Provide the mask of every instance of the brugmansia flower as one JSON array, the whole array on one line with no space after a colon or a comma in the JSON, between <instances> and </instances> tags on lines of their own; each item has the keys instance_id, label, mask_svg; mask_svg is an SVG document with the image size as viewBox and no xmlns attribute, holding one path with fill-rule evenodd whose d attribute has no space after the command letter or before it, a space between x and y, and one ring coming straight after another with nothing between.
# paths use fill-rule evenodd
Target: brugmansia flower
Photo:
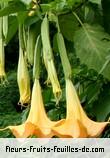
<instances>
[{"instance_id":1,"label":"brugmansia flower","mask_svg":"<svg viewBox=\"0 0 110 158\"><path fill-rule=\"evenodd\" d=\"M75 89L75 88L72 83L71 80L67 79L66 82L66 90L67 108L67 114L65 122L61 125L56 125L56 127L53 127L53 131L55 132L57 136L62 137L71 137L75 138L84 137L98 137L102 132L106 126L109 122L97 122L90 120L84 111L81 105Z\"/></svg>"},{"instance_id":2,"label":"brugmansia flower","mask_svg":"<svg viewBox=\"0 0 110 158\"><path fill-rule=\"evenodd\" d=\"M28 27L27 36L27 42L26 55L28 61L30 65L33 65L34 63L34 53L36 41L36 32L35 25L32 25Z\"/></svg>"},{"instance_id":3,"label":"brugmansia flower","mask_svg":"<svg viewBox=\"0 0 110 158\"><path fill-rule=\"evenodd\" d=\"M8 31L8 16L3 16L3 34L6 40L7 37ZM8 2L5 2L2 4L4 9L6 7L8 6Z\"/></svg>"},{"instance_id":4,"label":"brugmansia flower","mask_svg":"<svg viewBox=\"0 0 110 158\"><path fill-rule=\"evenodd\" d=\"M50 79L52 86L53 92L56 99L56 101L60 101L59 100L61 96L61 90L60 85L58 80L56 71L53 60L49 60L51 61L47 61L48 76L48 82Z\"/></svg>"},{"instance_id":5,"label":"brugmansia flower","mask_svg":"<svg viewBox=\"0 0 110 158\"><path fill-rule=\"evenodd\" d=\"M23 124L16 126L10 126L6 128L5 129L9 128L15 136L15 137L24 138L34 135L35 135L40 138L49 138L53 136L54 134L52 130L52 127L56 125L57 123L59 124L63 123L63 120L55 122L56 121L51 121L47 116L44 108L40 85L39 80L35 79L35 80L32 93L32 98L30 111L27 120Z\"/></svg>"},{"instance_id":6,"label":"brugmansia flower","mask_svg":"<svg viewBox=\"0 0 110 158\"><path fill-rule=\"evenodd\" d=\"M60 101L59 100L61 96L61 90L57 75L57 74L54 62L54 58L51 46L49 31L49 22L47 16L48 15L46 15L43 20L41 26L41 34L43 49L43 54L44 62L48 75L47 84L50 80L50 82L52 85L53 92L55 96L56 100L56 101Z\"/></svg>"},{"instance_id":7,"label":"brugmansia flower","mask_svg":"<svg viewBox=\"0 0 110 158\"><path fill-rule=\"evenodd\" d=\"M0 39L0 77L1 81L4 77L5 78L6 75L5 70L5 61L4 52L3 39Z\"/></svg>"},{"instance_id":8,"label":"brugmansia flower","mask_svg":"<svg viewBox=\"0 0 110 158\"><path fill-rule=\"evenodd\" d=\"M52 57L49 61L47 58L46 54L44 53L43 57L45 66L47 71L48 75L46 82L45 82L47 85L52 84L52 88L55 98L57 102L60 100L62 91L61 90L61 89L58 79L56 70L53 58ZM44 52L46 51L44 50L43 50Z\"/></svg>"},{"instance_id":9,"label":"brugmansia flower","mask_svg":"<svg viewBox=\"0 0 110 158\"><path fill-rule=\"evenodd\" d=\"M7 80L6 79L5 66L5 56L4 47L3 34L3 18L0 18L0 84L5 84Z\"/></svg>"},{"instance_id":10,"label":"brugmansia flower","mask_svg":"<svg viewBox=\"0 0 110 158\"><path fill-rule=\"evenodd\" d=\"M18 67L17 76L17 80L20 94L20 98L19 102L21 105L25 105L30 103L30 97L31 93L30 88L30 80L28 71L26 63L26 61L23 55L23 51L21 47L20 46L19 58Z\"/></svg>"},{"instance_id":11,"label":"brugmansia flower","mask_svg":"<svg viewBox=\"0 0 110 158\"><path fill-rule=\"evenodd\" d=\"M32 123L36 125L37 125L37 126L39 130L38 133L36 130L36 135L41 138L41 137L45 138L52 137L54 134L51 129L52 129L52 127L56 125L58 122L58 124L63 122L63 120L59 121L51 121L47 116L46 112L44 108L42 95L41 90L41 89L40 85L39 80L35 79L34 88L33 86L32 100L31 104L32 108L31 106L30 114L28 118L30 120L32 117L33 115Z\"/></svg>"}]
</instances>

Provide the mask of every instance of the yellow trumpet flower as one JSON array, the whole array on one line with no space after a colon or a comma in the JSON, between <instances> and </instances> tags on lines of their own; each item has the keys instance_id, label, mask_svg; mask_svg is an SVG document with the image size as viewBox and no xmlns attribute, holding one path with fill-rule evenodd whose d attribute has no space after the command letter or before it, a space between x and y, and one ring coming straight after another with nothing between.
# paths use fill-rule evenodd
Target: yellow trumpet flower
<instances>
[{"instance_id":1,"label":"yellow trumpet flower","mask_svg":"<svg viewBox=\"0 0 110 158\"><path fill-rule=\"evenodd\" d=\"M29 104L30 102L30 97L31 93L30 86L30 80L28 71L26 63L26 61L23 55L23 51L21 47L20 49L19 56L18 68L17 75L17 80L20 94L20 98L19 103L22 105Z\"/></svg>"},{"instance_id":2,"label":"yellow trumpet flower","mask_svg":"<svg viewBox=\"0 0 110 158\"><path fill-rule=\"evenodd\" d=\"M100 136L100 135L106 126L109 122L97 122L90 120L84 111L80 103L80 101L78 97L74 86L73 85L71 80L67 79L66 82L66 90L67 108L67 114L65 122L61 125L56 125L54 128L53 126L53 130L57 136L62 137L82 138L92 137L96 137Z\"/></svg>"},{"instance_id":3,"label":"yellow trumpet flower","mask_svg":"<svg viewBox=\"0 0 110 158\"><path fill-rule=\"evenodd\" d=\"M42 138L46 138L54 136L54 134L51 129L52 129L52 127L56 125L58 122L58 124L63 122L63 120L59 121L51 121L47 116L46 112L44 108L42 96L41 92L41 88L40 85L39 80L35 79L35 81L33 90L32 99L32 103L31 101L32 108L30 112L29 118L28 119L30 120L32 116L36 116L34 117L33 118L32 124L33 123L38 126L39 130L36 134L38 137Z\"/></svg>"},{"instance_id":4,"label":"yellow trumpet flower","mask_svg":"<svg viewBox=\"0 0 110 158\"><path fill-rule=\"evenodd\" d=\"M39 80L35 79L35 80L32 93L32 98L30 111L27 120L23 124L16 126L9 126L6 128L5 129L9 128L12 132L15 137L20 138L25 138L30 136L35 135L40 138L50 138L55 135L54 134L51 128L57 124L62 124L63 122L63 120L59 121L51 121L47 116L44 107L42 98L41 89L40 85Z\"/></svg>"}]
</instances>

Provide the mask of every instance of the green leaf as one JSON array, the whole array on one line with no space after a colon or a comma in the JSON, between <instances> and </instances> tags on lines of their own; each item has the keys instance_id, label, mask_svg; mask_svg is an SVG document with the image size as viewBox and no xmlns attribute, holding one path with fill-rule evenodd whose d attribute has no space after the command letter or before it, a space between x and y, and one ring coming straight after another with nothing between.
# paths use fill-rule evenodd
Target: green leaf
<instances>
[{"instance_id":1,"label":"green leaf","mask_svg":"<svg viewBox=\"0 0 110 158\"><path fill-rule=\"evenodd\" d=\"M100 83L92 83L88 86L87 87L85 90L85 91L83 95L86 96L87 102L88 100L88 104L90 104L94 102L98 97L102 87L102 84Z\"/></svg>"},{"instance_id":2,"label":"green leaf","mask_svg":"<svg viewBox=\"0 0 110 158\"><path fill-rule=\"evenodd\" d=\"M17 16L17 17L19 24L23 24L26 19L28 15L27 11L21 11L23 12L19 12Z\"/></svg>"},{"instance_id":3,"label":"green leaf","mask_svg":"<svg viewBox=\"0 0 110 158\"><path fill-rule=\"evenodd\" d=\"M24 123L26 120L28 116L30 111L30 107L28 106L22 113L21 115L22 119L22 123Z\"/></svg>"},{"instance_id":4,"label":"green leaf","mask_svg":"<svg viewBox=\"0 0 110 158\"><path fill-rule=\"evenodd\" d=\"M16 1L20 1L18 0L0 0L0 2L5 2Z\"/></svg>"},{"instance_id":5,"label":"green leaf","mask_svg":"<svg viewBox=\"0 0 110 158\"><path fill-rule=\"evenodd\" d=\"M59 120L60 116L60 114L59 110L55 109L50 110L48 113L47 113L49 118L53 121Z\"/></svg>"},{"instance_id":6,"label":"green leaf","mask_svg":"<svg viewBox=\"0 0 110 158\"><path fill-rule=\"evenodd\" d=\"M75 17L71 14L69 14L65 15L59 16L59 23L61 30L62 33L67 40L72 41L73 41L73 38L76 30L78 29L79 25L79 24Z\"/></svg>"},{"instance_id":7,"label":"green leaf","mask_svg":"<svg viewBox=\"0 0 110 158\"><path fill-rule=\"evenodd\" d=\"M104 121L109 113L110 113L110 84L109 84L105 86L102 93L99 95L99 97L98 101L94 103L93 109L95 116L96 114L97 121Z\"/></svg>"},{"instance_id":8,"label":"green leaf","mask_svg":"<svg viewBox=\"0 0 110 158\"><path fill-rule=\"evenodd\" d=\"M48 88L49 89L43 90L43 99L45 104L49 102L51 100L52 96L52 90Z\"/></svg>"},{"instance_id":9,"label":"green leaf","mask_svg":"<svg viewBox=\"0 0 110 158\"><path fill-rule=\"evenodd\" d=\"M71 0L67 0L68 5L72 7L73 6L77 4L77 6L79 2L80 3L83 1L81 0L73 0L75 1Z\"/></svg>"},{"instance_id":10,"label":"green leaf","mask_svg":"<svg viewBox=\"0 0 110 158\"><path fill-rule=\"evenodd\" d=\"M89 0L90 2L98 4L101 4L101 0Z\"/></svg>"},{"instance_id":11,"label":"green leaf","mask_svg":"<svg viewBox=\"0 0 110 158\"><path fill-rule=\"evenodd\" d=\"M77 55L80 59L81 63L85 64L89 67L88 68L96 70L99 73L103 74L106 78L110 79L110 60L109 56L110 52L110 36L106 33L105 33L104 29L100 26L99 25L91 26L87 24L84 24L82 28L81 28L77 31L76 32L74 39L75 50L76 50Z\"/></svg>"},{"instance_id":12,"label":"green leaf","mask_svg":"<svg viewBox=\"0 0 110 158\"><path fill-rule=\"evenodd\" d=\"M6 43L7 45L16 33L18 28L18 22L16 16L10 16L9 19L9 28L6 40Z\"/></svg>"},{"instance_id":13,"label":"green leaf","mask_svg":"<svg viewBox=\"0 0 110 158\"><path fill-rule=\"evenodd\" d=\"M25 7L24 3L17 1L13 1L11 2L4 8L0 10L0 17L3 16L8 15L14 13L21 12L22 11L26 11L26 5Z\"/></svg>"},{"instance_id":14,"label":"green leaf","mask_svg":"<svg viewBox=\"0 0 110 158\"><path fill-rule=\"evenodd\" d=\"M28 17L30 16L28 16L25 21L25 23L28 27L29 26L39 21L39 17L35 15L35 16Z\"/></svg>"},{"instance_id":15,"label":"green leaf","mask_svg":"<svg viewBox=\"0 0 110 158\"><path fill-rule=\"evenodd\" d=\"M19 0L22 2L27 5L28 5L33 1L31 0Z\"/></svg>"}]
</instances>

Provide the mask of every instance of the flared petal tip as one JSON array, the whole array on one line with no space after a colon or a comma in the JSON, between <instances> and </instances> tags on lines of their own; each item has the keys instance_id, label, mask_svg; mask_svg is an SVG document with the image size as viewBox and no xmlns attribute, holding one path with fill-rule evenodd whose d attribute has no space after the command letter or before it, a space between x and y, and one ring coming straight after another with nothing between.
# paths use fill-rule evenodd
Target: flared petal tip
<instances>
[{"instance_id":1,"label":"flared petal tip","mask_svg":"<svg viewBox=\"0 0 110 158\"><path fill-rule=\"evenodd\" d=\"M60 124L57 124L54 128L53 126L53 131L55 134L57 136L61 138L86 138L87 136L87 132L86 130L81 123L77 120L73 121L73 119L68 119L66 120Z\"/></svg>"},{"instance_id":2,"label":"flared petal tip","mask_svg":"<svg viewBox=\"0 0 110 158\"><path fill-rule=\"evenodd\" d=\"M100 137L100 136L106 127L106 126L110 124L110 122L95 122L94 127L95 128L90 128L92 127L88 128L88 137L91 138L95 138Z\"/></svg>"},{"instance_id":3,"label":"flared petal tip","mask_svg":"<svg viewBox=\"0 0 110 158\"><path fill-rule=\"evenodd\" d=\"M36 130L38 134L38 127L37 127L33 124L30 122L26 122L26 123L16 126L9 126L8 128L12 131L13 135L17 138L27 138L33 136L36 132Z\"/></svg>"}]
</instances>

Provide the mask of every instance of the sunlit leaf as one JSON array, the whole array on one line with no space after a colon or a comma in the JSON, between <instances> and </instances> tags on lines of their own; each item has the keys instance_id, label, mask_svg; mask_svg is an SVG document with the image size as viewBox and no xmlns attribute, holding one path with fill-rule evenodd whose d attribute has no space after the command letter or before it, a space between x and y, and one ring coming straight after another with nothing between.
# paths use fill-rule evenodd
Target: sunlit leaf
<instances>
[{"instance_id":1,"label":"sunlit leaf","mask_svg":"<svg viewBox=\"0 0 110 158\"><path fill-rule=\"evenodd\" d=\"M76 32L74 39L74 41L76 52L82 63L87 65L90 69L94 69L99 73L103 74L106 78L110 79L110 60L109 56L110 52L110 36L106 33L105 33L104 29L100 26L99 25L91 26L87 24L84 24L83 28L81 28L77 31Z\"/></svg>"}]
</instances>

